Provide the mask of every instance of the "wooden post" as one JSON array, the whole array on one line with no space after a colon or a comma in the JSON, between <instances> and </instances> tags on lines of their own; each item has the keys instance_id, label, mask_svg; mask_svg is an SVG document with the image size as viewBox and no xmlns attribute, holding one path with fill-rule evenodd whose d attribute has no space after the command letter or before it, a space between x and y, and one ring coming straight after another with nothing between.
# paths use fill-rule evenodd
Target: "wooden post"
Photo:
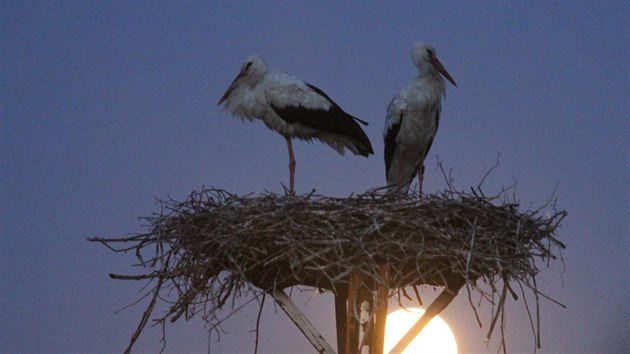
<instances>
[{"instance_id":1,"label":"wooden post","mask_svg":"<svg viewBox=\"0 0 630 354\"><path fill-rule=\"evenodd\" d=\"M389 266L385 265L379 269L381 282L377 282L376 289L367 286L363 283L360 271L353 271L350 275L346 291L347 303L341 301L340 293L336 295L335 302L337 318L337 332L339 336L342 331L339 326L345 327L345 339L342 344L338 337L339 352L343 354L359 354L365 352L371 354L384 354L384 340L387 312L387 300L389 292L387 282ZM342 325L340 311L345 304L346 305L345 323ZM374 290L376 290L376 299L374 299ZM355 315L359 315L358 320Z\"/></svg>"},{"instance_id":2,"label":"wooden post","mask_svg":"<svg viewBox=\"0 0 630 354\"><path fill-rule=\"evenodd\" d=\"M338 353L342 354L346 354L346 336L347 314L348 286L337 285L335 295L335 314L336 322L337 344L337 349Z\"/></svg>"},{"instance_id":3,"label":"wooden post","mask_svg":"<svg viewBox=\"0 0 630 354\"><path fill-rule=\"evenodd\" d=\"M359 271L353 271L350 275L348 283L347 302L346 329L345 350L344 354L356 354L359 346L359 322L355 315L355 306L358 301L357 298L357 291L361 282L361 277Z\"/></svg>"},{"instance_id":4,"label":"wooden post","mask_svg":"<svg viewBox=\"0 0 630 354\"><path fill-rule=\"evenodd\" d=\"M373 335L373 345L371 349L371 354L384 354L384 343L386 324L388 307L387 304L387 300L389 292L387 283L389 266L387 264L380 267L379 272L381 280L377 285L375 313Z\"/></svg>"},{"instance_id":5,"label":"wooden post","mask_svg":"<svg viewBox=\"0 0 630 354\"><path fill-rule=\"evenodd\" d=\"M314 347L318 353L327 354L337 354L318 331L283 290L277 289L272 289L271 294L274 299Z\"/></svg>"}]
</instances>

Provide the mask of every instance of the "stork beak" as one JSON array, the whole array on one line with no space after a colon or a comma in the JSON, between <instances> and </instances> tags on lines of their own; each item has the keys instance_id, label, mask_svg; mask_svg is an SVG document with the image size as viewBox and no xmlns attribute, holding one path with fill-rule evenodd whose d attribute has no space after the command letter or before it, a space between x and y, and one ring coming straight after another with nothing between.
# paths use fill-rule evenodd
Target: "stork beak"
<instances>
[{"instance_id":1,"label":"stork beak","mask_svg":"<svg viewBox=\"0 0 630 354\"><path fill-rule=\"evenodd\" d=\"M246 75L242 72L240 72L235 78L231 84L220 99L217 105L221 105L230 95L237 85L237 81Z\"/></svg>"},{"instance_id":2,"label":"stork beak","mask_svg":"<svg viewBox=\"0 0 630 354\"><path fill-rule=\"evenodd\" d=\"M457 87L457 85L454 80L447 71L441 63L436 57L431 57L431 62L435 69L439 71L444 77L456 87Z\"/></svg>"}]
</instances>

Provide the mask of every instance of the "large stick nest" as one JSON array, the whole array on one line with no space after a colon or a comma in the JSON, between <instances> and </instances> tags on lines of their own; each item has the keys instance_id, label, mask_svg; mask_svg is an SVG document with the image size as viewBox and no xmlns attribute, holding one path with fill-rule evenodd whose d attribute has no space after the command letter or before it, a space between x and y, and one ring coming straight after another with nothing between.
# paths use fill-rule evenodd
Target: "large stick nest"
<instances>
[{"instance_id":1,"label":"large stick nest","mask_svg":"<svg viewBox=\"0 0 630 354\"><path fill-rule=\"evenodd\" d=\"M119 279L148 279L154 282L152 300L132 340L132 345L149 318L161 291L171 294L166 315L157 318L157 322L175 321L183 315L189 318L202 311L207 320L218 322L217 312L233 299L247 291L261 292L275 287L283 288L302 284L334 292L346 285L351 271L360 271L366 286L385 283L392 291L418 285L446 286L465 283L467 290L476 289L488 300L499 292L495 283L502 281L516 297L508 283L515 282L539 295L535 285L536 261L549 262L564 246L556 237L556 231L566 212L519 211L519 204L502 196L488 197L476 191L465 193L451 190L423 198L417 196L395 197L371 193L343 198L334 198L315 195L291 196L271 194L239 196L221 190L205 189L191 193L185 201L162 201L160 212L144 219L148 222L146 233L115 239L93 238L118 252L134 251L140 264L151 271L140 275L110 275ZM389 265L389 275L386 280L379 276L379 267L385 264ZM479 278L491 287L489 292L477 286Z\"/></svg>"}]
</instances>

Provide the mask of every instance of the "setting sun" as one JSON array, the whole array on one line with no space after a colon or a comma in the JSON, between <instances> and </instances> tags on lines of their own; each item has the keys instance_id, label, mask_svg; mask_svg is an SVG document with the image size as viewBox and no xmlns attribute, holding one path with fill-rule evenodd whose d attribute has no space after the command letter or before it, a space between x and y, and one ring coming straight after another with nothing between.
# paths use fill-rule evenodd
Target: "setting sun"
<instances>
[{"instance_id":1,"label":"setting sun","mask_svg":"<svg viewBox=\"0 0 630 354\"><path fill-rule=\"evenodd\" d=\"M457 344L453 333L446 322L436 315L415 339L411 343L403 353L408 354L414 353L415 354L457 354ZM403 309L394 311L387 316L387 320L384 345L385 349L385 353L389 353L399 340L423 314L424 310L416 308L411 308L407 310Z\"/></svg>"}]
</instances>

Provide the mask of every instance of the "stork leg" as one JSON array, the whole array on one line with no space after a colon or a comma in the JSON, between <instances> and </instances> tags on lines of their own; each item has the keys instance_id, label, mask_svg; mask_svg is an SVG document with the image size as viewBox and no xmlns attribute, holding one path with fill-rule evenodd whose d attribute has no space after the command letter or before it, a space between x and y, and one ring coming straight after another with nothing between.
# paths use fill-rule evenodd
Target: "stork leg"
<instances>
[{"instance_id":1,"label":"stork leg","mask_svg":"<svg viewBox=\"0 0 630 354\"><path fill-rule=\"evenodd\" d=\"M287 143L289 155L289 160L290 182L290 193L291 195L295 194L294 189L294 184L295 170L296 162L294 156L291 138L289 137L285 137Z\"/></svg>"},{"instance_id":2,"label":"stork leg","mask_svg":"<svg viewBox=\"0 0 630 354\"><path fill-rule=\"evenodd\" d=\"M419 169L418 174L418 182L419 196L422 196L422 189L424 177L424 173L425 167L424 169L424 164L422 164Z\"/></svg>"}]
</instances>

